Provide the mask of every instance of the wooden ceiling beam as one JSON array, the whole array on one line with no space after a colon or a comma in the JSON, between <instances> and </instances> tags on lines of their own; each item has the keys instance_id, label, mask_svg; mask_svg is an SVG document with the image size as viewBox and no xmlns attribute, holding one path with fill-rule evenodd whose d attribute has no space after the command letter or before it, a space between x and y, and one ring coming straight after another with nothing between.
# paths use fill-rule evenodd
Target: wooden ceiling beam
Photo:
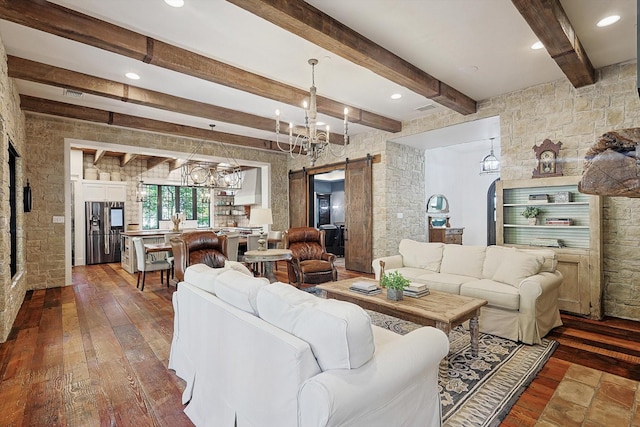
<instances>
[{"instance_id":1,"label":"wooden ceiling beam","mask_svg":"<svg viewBox=\"0 0 640 427\"><path fill-rule=\"evenodd\" d=\"M209 140L251 148L262 149L282 153L273 141L215 131L128 115L54 101L24 95L20 95L21 109L27 111L89 121L152 132L176 135L192 138Z\"/></svg>"},{"instance_id":2,"label":"wooden ceiling beam","mask_svg":"<svg viewBox=\"0 0 640 427\"><path fill-rule=\"evenodd\" d=\"M248 127L273 132L275 128L275 119L263 117L205 103L133 86L29 60L9 55L8 60L8 69L9 77L35 82L58 87L75 89L82 92L117 100L179 113L201 117L216 121L234 124ZM335 134L337 139L343 136Z\"/></svg>"},{"instance_id":3,"label":"wooden ceiling beam","mask_svg":"<svg viewBox=\"0 0 640 427\"><path fill-rule=\"evenodd\" d=\"M101 149L97 150L94 156L93 164L96 165L102 158L106 153L106 151L104 150L99 150Z\"/></svg>"},{"instance_id":4,"label":"wooden ceiling beam","mask_svg":"<svg viewBox=\"0 0 640 427\"><path fill-rule=\"evenodd\" d=\"M143 35L55 4L39 0L0 0L0 19L3 19L132 58L164 68L298 107L300 106L300 101L308 97L308 92L255 74L170 44L165 43ZM349 107L349 121L369 127L395 133L402 130L402 122L326 98L318 97L318 112L342 119L344 107Z\"/></svg>"},{"instance_id":5,"label":"wooden ceiling beam","mask_svg":"<svg viewBox=\"0 0 640 427\"><path fill-rule=\"evenodd\" d=\"M154 157L147 160L146 165L148 170L152 169L170 160L169 159L169 158L158 157Z\"/></svg>"},{"instance_id":6,"label":"wooden ceiling beam","mask_svg":"<svg viewBox=\"0 0 640 427\"><path fill-rule=\"evenodd\" d=\"M171 159L169 162L169 170L172 171L173 171L180 168L186 163L186 159Z\"/></svg>"},{"instance_id":7,"label":"wooden ceiling beam","mask_svg":"<svg viewBox=\"0 0 640 427\"><path fill-rule=\"evenodd\" d=\"M406 61L302 0L226 0L280 27L369 70L416 93L420 94L452 110L465 115L474 113L478 110L476 101Z\"/></svg>"},{"instance_id":8,"label":"wooden ceiling beam","mask_svg":"<svg viewBox=\"0 0 640 427\"><path fill-rule=\"evenodd\" d=\"M573 86L577 88L596 83L596 72L566 14L559 0L511 0L514 5L551 56L556 62Z\"/></svg>"},{"instance_id":9,"label":"wooden ceiling beam","mask_svg":"<svg viewBox=\"0 0 640 427\"><path fill-rule=\"evenodd\" d=\"M128 164L130 163L140 155L131 153L126 153L121 157L120 162L120 167L124 167Z\"/></svg>"}]
</instances>

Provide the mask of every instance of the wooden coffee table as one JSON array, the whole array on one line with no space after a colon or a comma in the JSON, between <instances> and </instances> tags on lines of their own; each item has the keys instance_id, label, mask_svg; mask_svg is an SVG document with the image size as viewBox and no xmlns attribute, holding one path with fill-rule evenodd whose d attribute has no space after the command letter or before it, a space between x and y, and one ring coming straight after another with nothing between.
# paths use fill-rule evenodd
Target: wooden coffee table
<instances>
[{"instance_id":1,"label":"wooden coffee table","mask_svg":"<svg viewBox=\"0 0 640 427\"><path fill-rule=\"evenodd\" d=\"M382 288L382 293L370 296L351 291L347 289L355 282L364 281L378 284L375 279L361 278L355 278L316 285L316 288L325 291L327 297L354 303L364 308L426 326L434 326L448 335L451 329L469 320L472 354L475 358L478 353L479 330L478 321L481 307L487 304L485 300L430 290L430 295L418 298L406 297L400 301L394 301L386 299L386 289Z\"/></svg>"}]
</instances>

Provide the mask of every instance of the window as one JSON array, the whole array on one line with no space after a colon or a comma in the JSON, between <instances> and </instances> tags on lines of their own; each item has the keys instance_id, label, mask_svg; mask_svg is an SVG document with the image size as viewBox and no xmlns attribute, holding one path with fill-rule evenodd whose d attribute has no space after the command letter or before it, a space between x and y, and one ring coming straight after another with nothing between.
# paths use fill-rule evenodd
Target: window
<instances>
[{"instance_id":1,"label":"window","mask_svg":"<svg viewBox=\"0 0 640 427\"><path fill-rule=\"evenodd\" d=\"M9 193L10 215L9 221L10 235L10 267L11 277L13 278L18 271L17 255L18 253L17 226L17 219L16 180L16 171L17 159L19 155L10 140L8 149L9 153Z\"/></svg>"},{"instance_id":2,"label":"window","mask_svg":"<svg viewBox=\"0 0 640 427\"><path fill-rule=\"evenodd\" d=\"M147 195L147 199L143 202L142 211L142 229L159 229L159 221L171 221L172 214L179 213L184 214L185 220L197 221L197 227L210 227L210 189L206 188L146 184L145 188Z\"/></svg>"}]
</instances>

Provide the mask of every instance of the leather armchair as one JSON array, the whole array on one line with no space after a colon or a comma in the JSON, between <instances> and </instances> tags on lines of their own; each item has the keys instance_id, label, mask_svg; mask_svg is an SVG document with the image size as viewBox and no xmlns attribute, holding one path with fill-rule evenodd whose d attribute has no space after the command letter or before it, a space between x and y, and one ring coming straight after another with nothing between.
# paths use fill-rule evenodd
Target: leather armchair
<instances>
[{"instance_id":1,"label":"leather armchair","mask_svg":"<svg viewBox=\"0 0 640 427\"><path fill-rule=\"evenodd\" d=\"M299 289L303 283L316 284L337 280L337 270L334 264L336 257L334 254L327 253L325 247L325 231L316 229L311 227L297 227L285 231L284 236L284 248L292 251L292 259L287 261L289 283L294 283Z\"/></svg>"},{"instance_id":2,"label":"leather armchair","mask_svg":"<svg viewBox=\"0 0 640 427\"><path fill-rule=\"evenodd\" d=\"M171 241L172 250L174 257L174 273L177 280L184 281L184 272L189 265L201 263L205 264L213 268L223 268L228 257L227 246L227 239L225 235L218 236L212 231L192 231L183 233L181 236L172 238Z\"/></svg>"}]
</instances>

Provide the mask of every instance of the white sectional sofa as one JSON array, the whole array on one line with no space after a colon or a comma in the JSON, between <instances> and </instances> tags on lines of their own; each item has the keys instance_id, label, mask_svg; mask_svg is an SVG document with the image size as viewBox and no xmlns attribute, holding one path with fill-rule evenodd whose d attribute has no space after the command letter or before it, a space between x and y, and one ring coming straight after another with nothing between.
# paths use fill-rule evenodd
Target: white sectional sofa
<instances>
[{"instance_id":1,"label":"white sectional sofa","mask_svg":"<svg viewBox=\"0 0 640 427\"><path fill-rule=\"evenodd\" d=\"M187 383L182 397L186 413L196 426L228 427L287 426L441 426L441 410L437 382L439 363L448 352L449 344L445 334L435 328L423 327L403 336L372 325L366 312L354 304L318 298L287 284L277 282L272 284L230 268L213 269L201 264L188 267L173 297L175 323L169 365Z\"/></svg>"},{"instance_id":2,"label":"white sectional sofa","mask_svg":"<svg viewBox=\"0 0 640 427\"><path fill-rule=\"evenodd\" d=\"M502 246L467 246L451 244L419 242L404 238L399 245L399 254L375 259L372 264L377 280L381 274L381 260L386 272L398 271L413 282L424 283L431 289L488 300L488 304L481 309L480 331L486 333L529 344L540 343L542 338L553 328L562 325L557 303L559 288L562 282L562 274L556 270L557 260L555 252L549 249L520 249Z\"/></svg>"}]
</instances>

